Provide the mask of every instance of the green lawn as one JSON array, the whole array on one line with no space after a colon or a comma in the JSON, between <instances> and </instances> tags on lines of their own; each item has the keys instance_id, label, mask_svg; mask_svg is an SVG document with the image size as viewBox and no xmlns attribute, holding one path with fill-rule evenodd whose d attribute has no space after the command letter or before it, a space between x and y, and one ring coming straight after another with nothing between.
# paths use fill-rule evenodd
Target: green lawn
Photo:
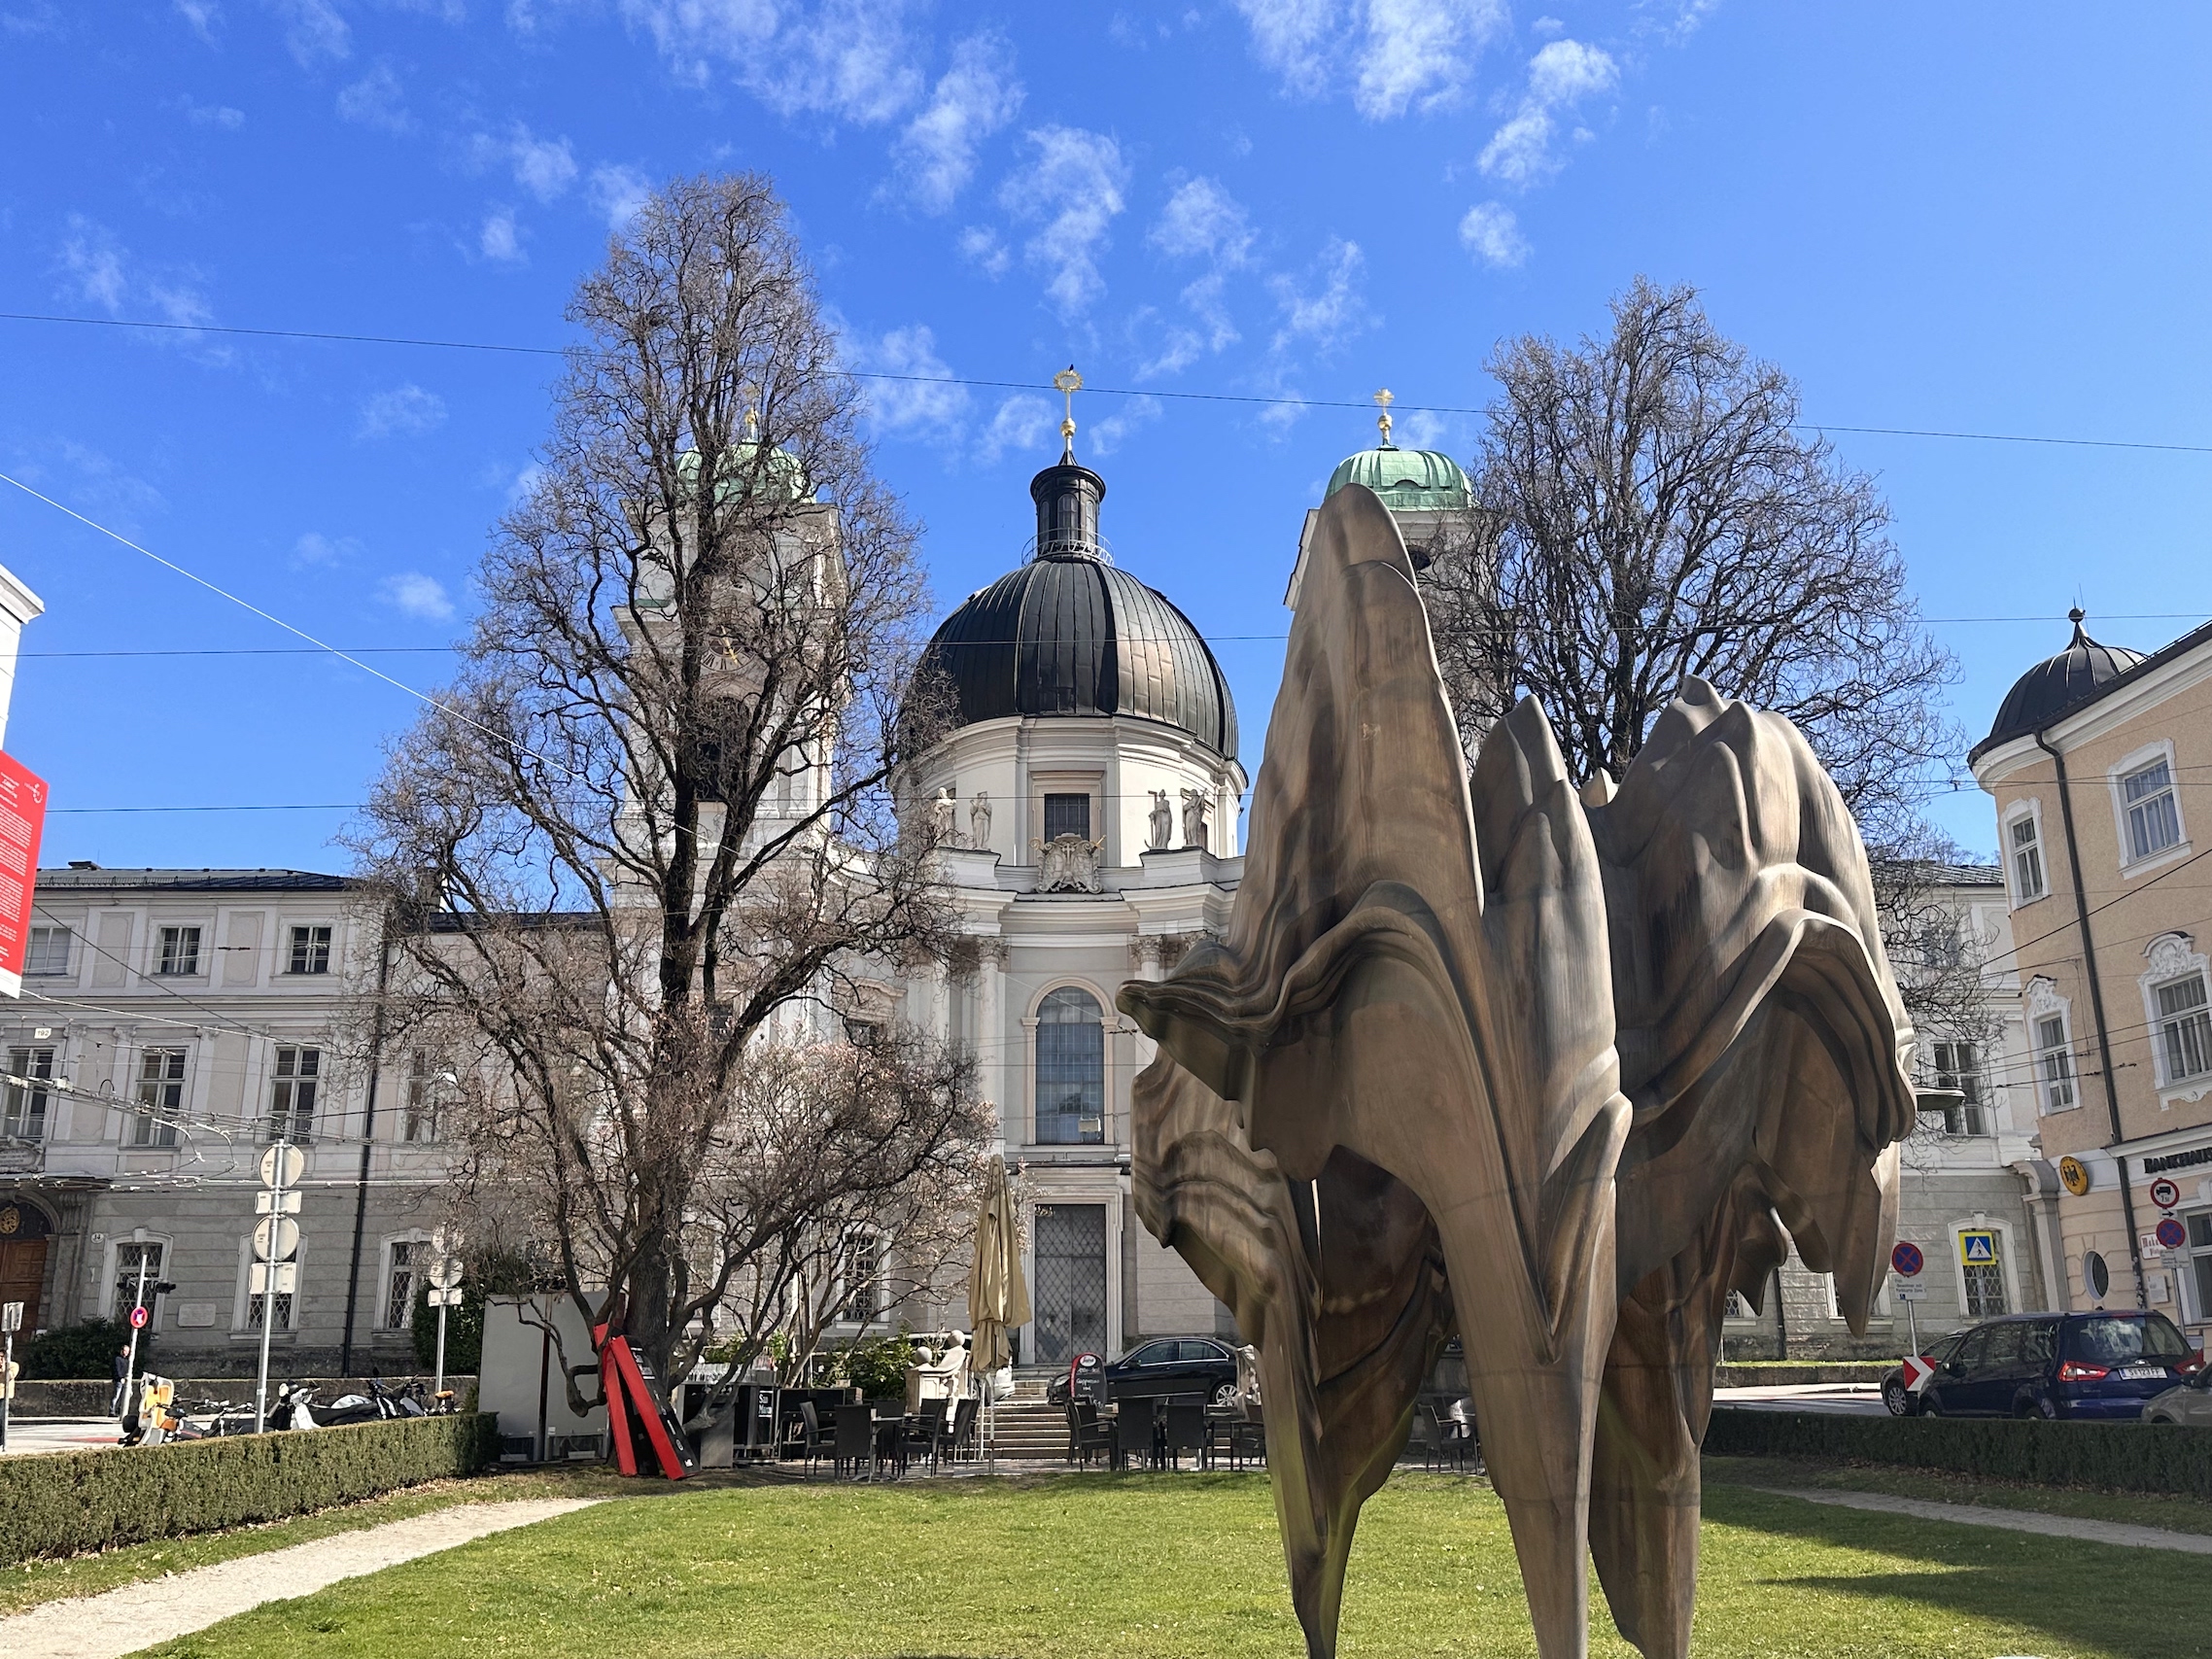
<instances>
[{"instance_id":1,"label":"green lawn","mask_svg":"<svg viewBox=\"0 0 2212 1659\"><path fill-rule=\"evenodd\" d=\"M852 1487L827 1484L676 1491L601 1506L265 1608L152 1651L179 1658L496 1654L894 1658L913 1655L1299 1656L1264 1477L1187 1474ZM1710 1491L1697 1653L1819 1659L2096 1655L2119 1659L2190 1650L2212 1625L2212 1575L2195 1559L1836 1509L1722 1483ZM1353 1561L1344 1620L1345 1655L1526 1655L1534 1651L1503 1511L1485 1486L1449 1477L1400 1474L1368 1504ZM1594 1592L1593 1653L1627 1656Z\"/></svg>"}]
</instances>

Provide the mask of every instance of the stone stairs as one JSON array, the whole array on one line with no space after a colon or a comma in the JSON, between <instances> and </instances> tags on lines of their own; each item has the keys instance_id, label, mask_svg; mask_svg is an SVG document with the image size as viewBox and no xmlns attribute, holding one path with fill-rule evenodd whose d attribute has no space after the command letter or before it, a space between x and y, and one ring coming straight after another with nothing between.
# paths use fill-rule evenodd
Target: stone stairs
<instances>
[{"instance_id":1,"label":"stone stairs","mask_svg":"<svg viewBox=\"0 0 2212 1659\"><path fill-rule=\"evenodd\" d=\"M997 1455L1001 1460L1020 1462L1064 1462L1067 1446L1067 1431L1064 1407L1049 1404L1044 1395L1048 1381L1059 1373L1059 1367L1023 1367L1017 1369L1015 1398L995 1406L993 1430Z\"/></svg>"}]
</instances>

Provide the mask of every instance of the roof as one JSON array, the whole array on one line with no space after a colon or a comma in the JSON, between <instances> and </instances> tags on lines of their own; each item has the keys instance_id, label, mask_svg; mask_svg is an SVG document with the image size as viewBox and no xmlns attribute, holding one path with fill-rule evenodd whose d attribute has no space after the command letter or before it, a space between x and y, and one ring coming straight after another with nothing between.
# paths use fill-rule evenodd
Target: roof
<instances>
[{"instance_id":1,"label":"roof","mask_svg":"<svg viewBox=\"0 0 2212 1659\"><path fill-rule=\"evenodd\" d=\"M1214 655L1191 621L1165 597L1101 557L1096 531L1097 508L1105 486L1095 473L1064 460L1037 475L1030 488L1038 509L1037 557L971 596L939 627L926 655L951 680L961 726L1008 716L1116 715L1154 720L1185 731L1227 759L1237 755L1238 736L1233 701Z\"/></svg>"},{"instance_id":2,"label":"roof","mask_svg":"<svg viewBox=\"0 0 2212 1659\"><path fill-rule=\"evenodd\" d=\"M1912 860L1904 862L1920 881L1931 886L2002 888L2004 884L2002 869L1996 864L1955 864ZM1879 868L1888 861L1874 859L1873 863Z\"/></svg>"},{"instance_id":3,"label":"roof","mask_svg":"<svg viewBox=\"0 0 2212 1659\"><path fill-rule=\"evenodd\" d=\"M334 875L281 869L107 869L72 866L58 869L41 869L37 874L37 886L45 890L112 890L338 892L350 889L356 884L351 879Z\"/></svg>"},{"instance_id":4,"label":"roof","mask_svg":"<svg viewBox=\"0 0 2212 1659\"><path fill-rule=\"evenodd\" d=\"M1329 480L1324 500L1348 483L1359 483L1373 491L1385 506L1395 511L1453 511L1468 508L1472 495L1465 471L1449 456L1434 451L1402 449L1386 442L1380 446L1356 453L1340 463Z\"/></svg>"},{"instance_id":5,"label":"roof","mask_svg":"<svg viewBox=\"0 0 2212 1659\"><path fill-rule=\"evenodd\" d=\"M2026 671L2015 683L2001 705L1988 735L1969 752L1969 763L1997 745L2046 729L2061 716L2093 701L2149 664L2166 658L2212 631L2212 623L2149 657L2126 647L2109 646L2089 638L2084 627L2084 613L2078 606L2069 612L2074 634L2066 647Z\"/></svg>"}]
</instances>

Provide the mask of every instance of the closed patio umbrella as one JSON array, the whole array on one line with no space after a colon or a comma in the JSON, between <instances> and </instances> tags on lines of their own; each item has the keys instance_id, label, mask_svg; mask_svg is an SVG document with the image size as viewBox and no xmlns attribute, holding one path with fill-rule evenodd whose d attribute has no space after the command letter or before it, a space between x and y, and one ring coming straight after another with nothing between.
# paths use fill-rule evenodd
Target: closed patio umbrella
<instances>
[{"instance_id":1,"label":"closed patio umbrella","mask_svg":"<svg viewBox=\"0 0 2212 1659\"><path fill-rule=\"evenodd\" d=\"M968 1312L972 1335L971 1367L985 1379L986 1433L995 1464L995 1436L988 1427L992 1404L987 1378L1011 1363L1010 1330L1029 1322L1031 1311L1021 1265L1015 1203L1004 1159L994 1156L985 1171L968 1289Z\"/></svg>"}]
</instances>

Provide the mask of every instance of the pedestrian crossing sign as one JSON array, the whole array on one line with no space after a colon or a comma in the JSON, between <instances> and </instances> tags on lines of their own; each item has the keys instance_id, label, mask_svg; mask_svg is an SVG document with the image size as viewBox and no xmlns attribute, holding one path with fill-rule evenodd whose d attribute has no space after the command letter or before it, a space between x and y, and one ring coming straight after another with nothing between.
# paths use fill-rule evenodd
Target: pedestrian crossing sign
<instances>
[{"instance_id":1,"label":"pedestrian crossing sign","mask_svg":"<svg viewBox=\"0 0 2212 1659\"><path fill-rule=\"evenodd\" d=\"M1997 1262L1995 1232L1986 1229L1960 1230L1957 1236L1961 1264L1968 1266L1983 1266L1995 1265Z\"/></svg>"}]
</instances>

